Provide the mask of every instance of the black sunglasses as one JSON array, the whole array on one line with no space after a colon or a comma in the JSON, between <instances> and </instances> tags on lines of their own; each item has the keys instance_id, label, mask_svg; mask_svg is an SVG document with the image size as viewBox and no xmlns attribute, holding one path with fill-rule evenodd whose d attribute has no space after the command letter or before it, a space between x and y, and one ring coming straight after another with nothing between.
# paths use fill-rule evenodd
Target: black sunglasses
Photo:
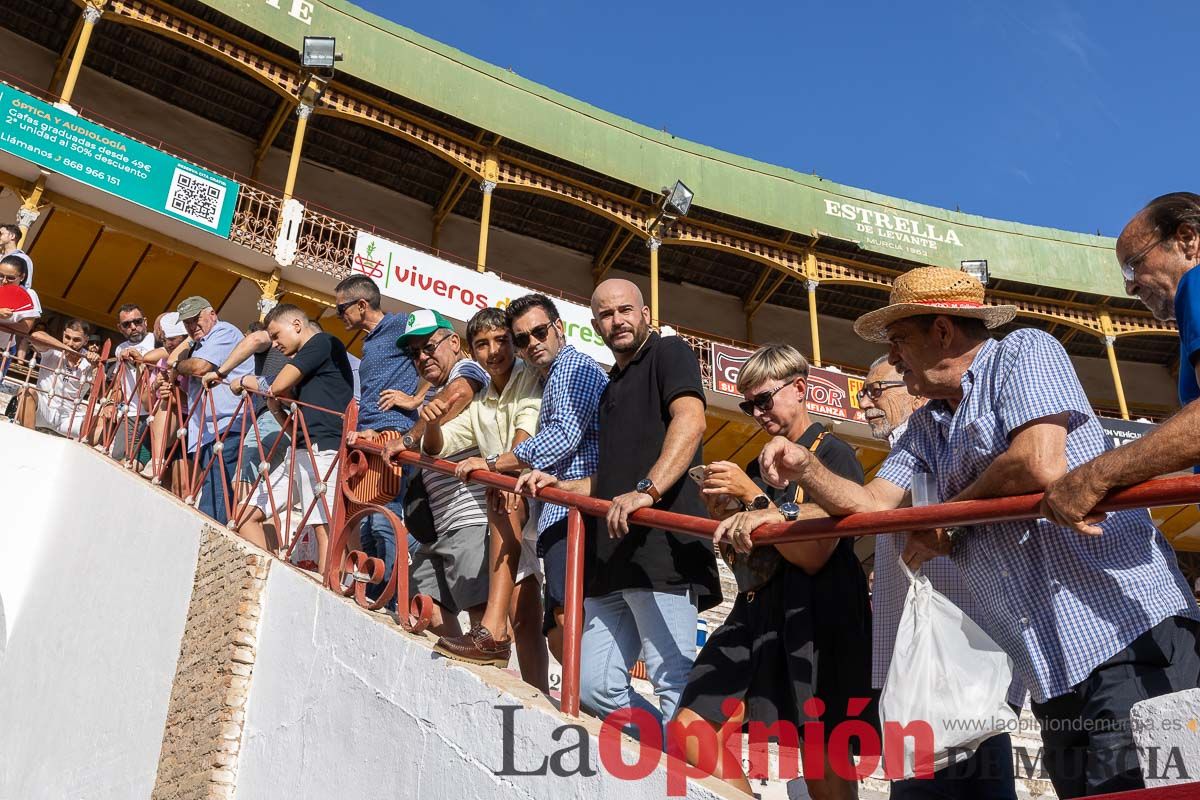
<instances>
[{"instance_id":1,"label":"black sunglasses","mask_svg":"<svg viewBox=\"0 0 1200 800\"><path fill-rule=\"evenodd\" d=\"M789 386L794 382L795 378L793 378L772 390L761 392L750 399L740 402L738 405L742 412L749 416L753 416L755 409L765 413L770 411L773 407L773 398L779 391Z\"/></svg>"},{"instance_id":2,"label":"black sunglasses","mask_svg":"<svg viewBox=\"0 0 1200 800\"><path fill-rule=\"evenodd\" d=\"M866 397L870 397L871 400L878 400L884 392L890 389L902 387L906 385L903 381L878 381L865 385L855 394L860 403Z\"/></svg>"},{"instance_id":3,"label":"black sunglasses","mask_svg":"<svg viewBox=\"0 0 1200 800\"><path fill-rule=\"evenodd\" d=\"M137 318L119 322L119 327L123 328L144 325L146 321L144 317Z\"/></svg>"},{"instance_id":4,"label":"black sunglasses","mask_svg":"<svg viewBox=\"0 0 1200 800\"><path fill-rule=\"evenodd\" d=\"M335 309L337 316L340 318L344 317L345 312L351 307L357 304L361 298L336 304Z\"/></svg>"},{"instance_id":5,"label":"black sunglasses","mask_svg":"<svg viewBox=\"0 0 1200 800\"><path fill-rule=\"evenodd\" d=\"M533 328L530 332L513 335L513 344L519 349L524 349L529 346L531 339L531 335L536 338L539 342L544 342L548 337L554 323L547 323Z\"/></svg>"},{"instance_id":6,"label":"black sunglasses","mask_svg":"<svg viewBox=\"0 0 1200 800\"><path fill-rule=\"evenodd\" d=\"M429 341L422 347L418 348L412 347L408 348L408 354L414 361L419 358L422 354L432 358L440 345L448 339L456 335L452 332L447 334L435 341Z\"/></svg>"}]
</instances>

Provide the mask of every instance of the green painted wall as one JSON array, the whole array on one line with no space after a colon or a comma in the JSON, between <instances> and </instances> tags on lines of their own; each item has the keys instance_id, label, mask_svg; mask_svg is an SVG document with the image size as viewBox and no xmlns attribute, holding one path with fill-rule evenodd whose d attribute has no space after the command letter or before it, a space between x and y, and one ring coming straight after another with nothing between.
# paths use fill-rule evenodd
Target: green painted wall
<instances>
[{"instance_id":1,"label":"green painted wall","mask_svg":"<svg viewBox=\"0 0 1200 800\"><path fill-rule=\"evenodd\" d=\"M653 192L679 178L695 191L698 206L805 234L814 232L858 242L864 249L926 263L957 267L961 259L987 259L994 277L1106 295L1124 295L1112 239L997 220L939 209L845 186L693 143L613 115L491 65L339 0L203 0L208 5L298 50L304 35L333 35L345 57L338 69L510 139Z\"/></svg>"}]
</instances>

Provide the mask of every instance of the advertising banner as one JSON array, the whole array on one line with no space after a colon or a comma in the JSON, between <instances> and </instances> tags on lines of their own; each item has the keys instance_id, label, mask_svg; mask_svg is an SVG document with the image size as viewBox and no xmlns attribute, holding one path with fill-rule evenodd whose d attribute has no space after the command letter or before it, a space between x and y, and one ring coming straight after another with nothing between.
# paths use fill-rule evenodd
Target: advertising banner
<instances>
[{"instance_id":1,"label":"advertising banner","mask_svg":"<svg viewBox=\"0 0 1200 800\"><path fill-rule=\"evenodd\" d=\"M238 183L183 161L147 145L49 104L13 87L0 83L0 150L157 212L162 213L222 237L228 238L240 187Z\"/></svg>"},{"instance_id":2,"label":"advertising banner","mask_svg":"<svg viewBox=\"0 0 1200 800\"><path fill-rule=\"evenodd\" d=\"M1114 448L1127 444L1140 438L1155 428L1154 423L1103 417L1098 417L1105 434Z\"/></svg>"},{"instance_id":3,"label":"advertising banner","mask_svg":"<svg viewBox=\"0 0 1200 800\"><path fill-rule=\"evenodd\" d=\"M402 245L361 230L357 234L352 270L376 280L382 294L420 308L434 309L453 320L467 321L479 310L492 306L504 308L515 298L530 293L531 289L505 280L492 273L469 269L413 248ZM606 366L613 364L612 356L600 336L591 326L591 310L586 306L551 296L561 316L568 342Z\"/></svg>"},{"instance_id":4,"label":"advertising banner","mask_svg":"<svg viewBox=\"0 0 1200 800\"><path fill-rule=\"evenodd\" d=\"M810 413L843 420L865 421L864 413L857 405L857 393L864 383L860 378L848 376L840 372L811 366L809 374L807 406ZM741 398L741 393L737 391L737 380L740 369L750 356L752 351L728 345L713 343L712 348L713 390Z\"/></svg>"}]
</instances>

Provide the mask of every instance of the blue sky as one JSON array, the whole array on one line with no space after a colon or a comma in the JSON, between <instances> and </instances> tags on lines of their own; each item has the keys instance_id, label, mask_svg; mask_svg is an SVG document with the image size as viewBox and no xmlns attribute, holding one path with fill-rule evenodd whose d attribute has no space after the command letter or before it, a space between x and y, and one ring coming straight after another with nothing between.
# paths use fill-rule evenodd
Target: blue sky
<instances>
[{"instance_id":1,"label":"blue sky","mask_svg":"<svg viewBox=\"0 0 1200 800\"><path fill-rule=\"evenodd\" d=\"M1003 219L1113 236L1144 201L1169 190L1200 190L1200 113L1195 96L1199 70L1193 55L1200 32L1200 2L1098 0L960 0L956 2L711 2L672 3L511 0L504 2L402 3L391 0L356 0L365 8L489 62L628 118L718 148L898 197Z\"/></svg>"}]
</instances>

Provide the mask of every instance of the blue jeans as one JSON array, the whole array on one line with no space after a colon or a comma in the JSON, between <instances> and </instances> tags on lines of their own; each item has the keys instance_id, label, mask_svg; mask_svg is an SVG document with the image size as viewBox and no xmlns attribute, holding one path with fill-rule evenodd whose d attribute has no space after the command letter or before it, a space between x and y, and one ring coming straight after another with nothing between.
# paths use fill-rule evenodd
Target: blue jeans
<instances>
[{"instance_id":1,"label":"blue jeans","mask_svg":"<svg viewBox=\"0 0 1200 800\"><path fill-rule=\"evenodd\" d=\"M642 589L628 589L597 597L584 598L584 628L581 647L581 703L600 718L619 709L634 707L646 711L661 724L673 717L696 654L697 608L690 593L674 594ZM648 677L659 700L659 709L631 688L630 672L640 654L644 658Z\"/></svg>"},{"instance_id":2,"label":"blue jeans","mask_svg":"<svg viewBox=\"0 0 1200 800\"><path fill-rule=\"evenodd\" d=\"M241 440L240 431L231 431L225 439L218 463L206 473L201 488L201 495L197 508L223 526L228 522L225 501L226 487L232 488L236 473ZM213 441L199 447L199 470L204 471L213 457Z\"/></svg>"},{"instance_id":3,"label":"blue jeans","mask_svg":"<svg viewBox=\"0 0 1200 800\"><path fill-rule=\"evenodd\" d=\"M360 540L363 550L368 556L382 559L386 565L383 583L369 585L366 592L369 599L376 600L382 594L395 566L397 549L395 532L382 513L372 513L360 522ZM402 472L401 486L397 497L385 506L400 519L404 519L404 498L407 490L410 474L407 466ZM388 609L396 609L396 597L388 603Z\"/></svg>"}]
</instances>

